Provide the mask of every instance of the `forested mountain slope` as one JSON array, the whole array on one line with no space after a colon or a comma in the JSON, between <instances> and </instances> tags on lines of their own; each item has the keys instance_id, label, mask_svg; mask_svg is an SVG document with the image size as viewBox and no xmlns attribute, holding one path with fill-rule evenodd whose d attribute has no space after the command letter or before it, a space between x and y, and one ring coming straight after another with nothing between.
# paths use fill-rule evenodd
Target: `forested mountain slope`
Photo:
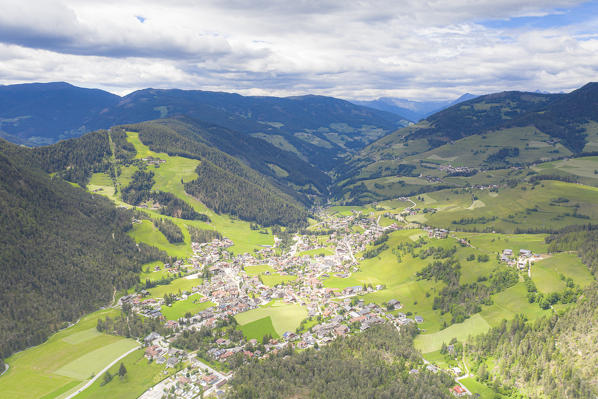
<instances>
[{"instance_id":1,"label":"forested mountain slope","mask_svg":"<svg viewBox=\"0 0 598 399\"><path fill-rule=\"evenodd\" d=\"M35 148L30 151L47 173L56 173L65 179L85 187L93 173L105 172L114 178L122 167L145 168L145 164L138 155L134 146L128 141L125 129L139 133L139 140L153 151L200 161L197 167L197 179L185 182L186 191L199 199L216 212L232 214L242 219L266 225L278 224L283 225L306 223L307 215L305 205L311 201L308 195L320 195L320 190L326 190L327 176L308 165L303 161L258 139L245 137L234 150L237 134L223 128L211 126L207 127L176 120L163 120L156 122L146 122L87 134L81 137L62 141L53 145ZM149 200L170 205L162 210L172 216L182 212L190 218L196 219L205 217L192 212L181 199L176 199L172 193L154 191L152 178L148 173L135 175L134 186L120 187L123 201L136 206ZM214 147L212 143L244 157L240 160ZM277 175L278 164L288 169L288 173ZM260 169L270 175L261 174Z\"/></svg>"},{"instance_id":2,"label":"forested mountain slope","mask_svg":"<svg viewBox=\"0 0 598 399\"><path fill-rule=\"evenodd\" d=\"M295 153L283 150L271 144L267 141L240 133L220 126L206 123L186 117L179 117L148 122L138 125L146 128L142 129L142 138L148 137L148 133L143 133L150 127L165 127L174 131L192 142L213 147L241 161L256 171L284 185L289 185L293 188L292 192L297 191L317 195L325 195L331 179L325 173L298 157ZM159 148L171 148L171 143L165 143ZM157 144L157 138L153 137L152 143ZM182 147L177 151L185 151Z\"/></svg>"},{"instance_id":3,"label":"forested mountain slope","mask_svg":"<svg viewBox=\"0 0 598 399\"><path fill-rule=\"evenodd\" d=\"M263 225L293 225L306 223L307 215L304 205L298 200L308 201L301 193L256 171L237 159L202 142L201 133L188 130L188 126L182 132L188 136L181 135L167 123L142 123L125 127L138 132L140 140L152 150L193 159L197 159L201 161L196 170L198 178L185 183L185 191L197 198L214 211L231 214L244 220L253 221ZM180 130L182 125L174 125ZM253 161L259 165L259 160Z\"/></svg>"},{"instance_id":4,"label":"forested mountain slope","mask_svg":"<svg viewBox=\"0 0 598 399\"><path fill-rule=\"evenodd\" d=\"M474 98L477 96L467 93L452 101L448 100L442 101L414 101L400 98L390 97L381 97L375 100L365 101L352 101L353 103L380 110L394 113L411 121L416 122L451 106Z\"/></svg>"},{"instance_id":5,"label":"forested mountain slope","mask_svg":"<svg viewBox=\"0 0 598 399\"><path fill-rule=\"evenodd\" d=\"M292 151L321 168L327 169L334 166L336 157L350 150L359 149L380 137L407 123L397 115L356 105L346 101L329 97L315 96L305 96L281 98L273 97L246 97L237 94L194 90L172 90L144 89L125 96L118 105L99 115L92 123L94 128L104 128L118 124L138 122L180 115L185 115L194 119L217 125L246 134L262 138L283 149Z\"/></svg>"},{"instance_id":6,"label":"forested mountain slope","mask_svg":"<svg viewBox=\"0 0 598 399\"><path fill-rule=\"evenodd\" d=\"M52 179L37 165L37 161L31 152L0 139L0 232L0 269L3 280L0 291L0 357L5 357L13 352L42 342L48 335L68 322L72 322L82 315L111 302L115 290L124 289L136 284L142 263L161 257L160 253L143 245L138 247L126 233L131 227L131 214L117 208L105 198L90 194L59 179Z\"/></svg>"},{"instance_id":7,"label":"forested mountain slope","mask_svg":"<svg viewBox=\"0 0 598 399\"><path fill-rule=\"evenodd\" d=\"M0 86L0 136L17 143L23 143L29 145L38 145L49 144L65 138L76 137L90 130L89 123L91 119L109 107L114 106L121 100L119 96L97 89L86 89L73 86L67 83L58 82L43 84L37 83L6 86Z\"/></svg>"}]
</instances>

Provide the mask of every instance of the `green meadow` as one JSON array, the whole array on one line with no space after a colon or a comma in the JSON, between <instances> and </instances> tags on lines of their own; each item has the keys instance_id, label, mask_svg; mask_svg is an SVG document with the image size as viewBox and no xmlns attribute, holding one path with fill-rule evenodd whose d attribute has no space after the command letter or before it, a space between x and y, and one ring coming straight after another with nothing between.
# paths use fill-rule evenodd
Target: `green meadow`
<instances>
[{"instance_id":1,"label":"green meadow","mask_svg":"<svg viewBox=\"0 0 598 399\"><path fill-rule=\"evenodd\" d=\"M593 156L591 157L583 157L566 159L538 164L538 165L532 168L539 173L551 175L558 175L566 177L574 177L583 184L594 186L598 186L598 174L594 171L598 170L598 157Z\"/></svg>"},{"instance_id":2,"label":"green meadow","mask_svg":"<svg viewBox=\"0 0 598 399\"><path fill-rule=\"evenodd\" d=\"M473 315L462 323L454 324L440 331L431 334L426 333L418 335L414 342L416 347L424 353L436 351L440 349L443 342L448 344L451 339L455 338L463 342L470 336L474 336L486 332L492 327L499 325L503 319L509 320L518 314L523 314L530 320L534 320L543 315L550 314L550 310L546 311L541 309L537 303L530 303L527 299L527 290L524 283L520 282L514 286L492 296L493 304L488 306L484 305L481 312Z\"/></svg>"},{"instance_id":3,"label":"green meadow","mask_svg":"<svg viewBox=\"0 0 598 399\"><path fill-rule=\"evenodd\" d=\"M509 233L530 229L556 229L571 225L579 225L598 220L598 188L559 181L543 181L537 186L526 184L513 188L505 188L496 193L485 190L475 190L476 200L472 199L471 193L451 190L444 190L428 194L434 201L431 205L439 210L433 214L418 215L408 219L435 226L452 229L477 230L489 229ZM428 202L420 202L417 206L427 206ZM468 223L458 223L469 218ZM481 220L482 216L489 219L485 221ZM565 197L568 201L559 201Z\"/></svg>"},{"instance_id":4,"label":"green meadow","mask_svg":"<svg viewBox=\"0 0 598 399\"><path fill-rule=\"evenodd\" d=\"M159 298L164 297L165 294L175 294L175 295L179 293L190 292L193 287L199 286L203 284L203 279L199 278L191 278L191 279L184 277L172 281L167 285L159 285L155 287L148 290L151 297L155 298Z\"/></svg>"},{"instance_id":5,"label":"green meadow","mask_svg":"<svg viewBox=\"0 0 598 399\"><path fill-rule=\"evenodd\" d=\"M174 373L176 369L166 369L168 374L164 374L165 367L148 361L144 356L144 350L137 350L124 358L122 362L127 370L127 373L124 378L118 377L118 370L120 366L120 362L113 366L109 371L114 377L109 383L102 385L103 378L101 377L97 380L89 387L77 396L77 399L102 399L107 398L130 399L136 399L150 387L156 384Z\"/></svg>"},{"instance_id":6,"label":"green meadow","mask_svg":"<svg viewBox=\"0 0 598 399\"><path fill-rule=\"evenodd\" d=\"M247 323L243 325L240 325L239 329L241 330L244 336L248 340L252 339L256 339L259 341L266 335L270 335L274 338L278 338L279 335L274 328L271 317L267 316Z\"/></svg>"},{"instance_id":7,"label":"green meadow","mask_svg":"<svg viewBox=\"0 0 598 399\"><path fill-rule=\"evenodd\" d=\"M497 399L504 398L504 396L497 393L493 390L484 384L479 382L473 377L467 377L469 378L464 378L460 380L460 381L468 390L474 394L478 394L480 399Z\"/></svg>"},{"instance_id":8,"label":"green meadow","mask_svg":"<svg viewBox=\"0 0 598 399\"><path fill-rule=\"evenodd\" d=\"M572 279L574 283L583 287L589 285L594 279L587 266L583 264L578 256L573 253L558 253L540 261L533 263L531 272L532 279L540 292L549 293L563 290L566 286L561 276Z\"/></svg>"},{"instance_id":9,"label":"green meadow","mask_svg":"<svg viewBox=\"0 0 598 399\"><path fill-rule=\"evenodd\" d=\"M254 249L260 249L262 245L273 245L273 238L271 234L263 234L256 230L250 229L250 223L233 218L227 215L220 215L208 209L199 201L185 192L183 182L187 182L197 178L195 170L200 161L151 151L148 147L141 142L138 133L127 132L127 139L135 148L137 152L136 158L140 159L151 156L166 161L157 168L153 168L155 183L153 189L169 192L190 205L198 212L206 214L211 219L211 223L207 224L203 222L168 218L181 227L189 225L202 229L216 229L235 243L230 249L234 254L254 251ZM148 237L142 233L141 235L134 232L133 237L139 241L147 242ZM187 229L182 229L185 239L185 245L189 248L190 238ZM168 253L173 256L190 256L172 249ZM164 217L153 211L146 212L155 217Z\"/></svg>"},{"instance_id":10,"label":"green meadow","mask_svg":"<svg viewBox=\"0 0 598 399\"><path fill-rule=\"evenodd\" d=\"M187 299L174 302L171 306L161 306L161 312L167 320L177 320L182 317L187 313L195 314L210 307L215 306L215 304L209 301L200 302L201 297L199 294L195 294L187 298Z\"/></svg>"},{"instance_id":11,"label":"green meadow","mask_svg":"<svg viewBox=\"0 0 598 399\"><path fill-rule=\"evenodd\" d=\"M116 336L98 333L96 329L97 319L108 316L116 317L119 311L112 309L98 311L84 317L75 325L60 331L52 336L42 344L14 354L6 360L10 367L8 372L0 378L0 391L3 399L37 398L50 399L59 398L74 390L122 354L139 345L134 340Z\"/></svg>"},{"instance_id":12,"label":"green meadow","mask_svg":"<svg viewBox=\"0 0 598 399\"><path fill-rule=\"evenodd\" d=\"M326 256L333 255L335 254L334 250L328 247L322 247L324 248L319 248L300 252L296 255L301 256L308 256L312 257L317 256Z\"/></svg>"},{"instance_id":13,"label":"green meadow","mask_svg":"<svg viewBox=\"0 0 598 399\"><path fill-rule=\"evenodd\" d=\"M254 309L235 315L236 320L240 326L241 331L249 333L254 335L259 333L259 326L264 327L269 331L269 323L279 336L288 331L294 332L299 325L301 321L307 317L307 310L303 306L296 304L287 304L279 301L275 301L269 306L261 307ZM260 322L246 327L247 325L256 321ZM263 320L269 318L270 320ZM264 335L268 333L267 330Z\"/></svg>"}]
</instances>

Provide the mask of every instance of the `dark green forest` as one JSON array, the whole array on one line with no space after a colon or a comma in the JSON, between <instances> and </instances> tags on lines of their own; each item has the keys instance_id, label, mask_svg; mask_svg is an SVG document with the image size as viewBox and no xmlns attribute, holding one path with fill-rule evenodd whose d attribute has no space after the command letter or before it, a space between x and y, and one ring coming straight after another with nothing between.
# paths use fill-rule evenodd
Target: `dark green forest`
<instances>
[{"instance_id":1,"label":"dark green forest","mask_svg":"<svg viewBox=\"0 0 598 399\"><path fill-rule=\"evenodd\" d=\"M288 202L277 196L273 192L269 191L209 162L204 161L196 169L199 178L185 184L185 191L202 201L205 205L219 213L228 213L241 219L254 222L264 226L279 225L305 225L307 218L307 212L297 205Z\"/></svg>"},{"instance_id":2,"label":"dark green forest","mask_svg":"<svg viewBox=\"0 0 598 399\"><path fill-rule=\"evenodd\" d=\"M57 174L66 180L77 183L83 187L86 186L91 176L95 172L106 172L110 167L109 159L111 152L109 139L107 131L99 131L87 134L77 139L65 140L51 146L37 147L31 151L32 155L46 172Z\"/></svg>"},{"instance_id":3,"label":"dark green forest","mask_svg":"<svg viewBox=\"0 0 598 399\"><path fill-rule=\"evenodd\" d=\"M131 226L131 213L116 208L105 198L90 194L70 185L59 178L50 179L40 168L36 168L37 158L29 151L0 140L0 231L7 233L0 235L0 269L3 279L0 294L0 357L6 357L13 352L42 342L53 332L83 315L111 302L114 292L135 285L143 263L165 257L162 253L144 245L137 246L127 233Z\"/></svg>"},{"instance_id":4,"label":"dark green forest","mask_svg":"<svg viewBox=\"0 0 598 399\"><path fill-rule=\"evenodd\" d=\"M298 353L291 350L282 350L278 355L263 361L255 361L237 370L231 382L232 389L226 397L240 399L265 399L296 398L347 399L356 398L389 399L394 398L431 399L452 398L449 388L456 384L448 374L434 374L424 369L420 354L414 349L412 341L416 328L404 328L400 334L394 327L386 324L374 327L359 335L338 339L326 346L319 349L311 349ZM417 369L417 373L408 373L413 369Z\"/></svg>"},{"instance_id":5,"label":"dark green forest","mask_svg":"<svg viewBox=\"0 0 598 399\"><path fill-rule=\"evenodd\" d=\"M171 221L167 219L162 219L158 220L154 220L154 224L159 230L167 239L171 243L180 243L184 242L184 237L181 228Z\"/></svg>"},{"instance_id":6,"label":"dark green forest","mask_svg":"<svg viewBox=\"0 0 598 399\"><path fill-rule=\"evenodd\" d=\"M192 226L186 226L190 234L191 241L199 243L209 242L215 239L221 239L222 235L218 231L214 230L199 229Z\"/></svg>"}]
</instances>

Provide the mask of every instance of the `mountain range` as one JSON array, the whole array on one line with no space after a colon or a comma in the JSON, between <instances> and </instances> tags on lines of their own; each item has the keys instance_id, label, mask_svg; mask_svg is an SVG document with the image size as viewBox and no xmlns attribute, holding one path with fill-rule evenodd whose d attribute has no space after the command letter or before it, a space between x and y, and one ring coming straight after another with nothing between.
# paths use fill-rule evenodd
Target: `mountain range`
<instances>
[{"instance_id":1,"label":"mountain range","mask_svg":"<svg viewBox=\"0 0 598 399\"><path fill-rule=\"evenodd\" d=\"M366 101L352 100L354 104L360 105L376 109L393 113L401 116L411 121L416 122L444 109L462 102L478 97L467 92L455 100L433 101L416 101L393 97L383 97L373 100Z\"/></svg>"},{"instance_id":2,"label":"mountain range","mask_svg":"<svg viewBox=\"0 0 598 399\"><path fill-rule=\"evenodd\" d=\"M392 113L356 105L336 98L311 95L285 98L269 97L249 97L231 93L188 90L143 89L121 97L101 90L79 88L63 82L57 83L12 85L0 87L0 136L17 143L29 145L39 145L50 144L66 138L76 137L86 132L118 125L184 115L188 117L264 140L282 149L293 152L301 158L323 169L331 169L340 156L358 149L410 122Z\"/></svg>"}]
</instances>

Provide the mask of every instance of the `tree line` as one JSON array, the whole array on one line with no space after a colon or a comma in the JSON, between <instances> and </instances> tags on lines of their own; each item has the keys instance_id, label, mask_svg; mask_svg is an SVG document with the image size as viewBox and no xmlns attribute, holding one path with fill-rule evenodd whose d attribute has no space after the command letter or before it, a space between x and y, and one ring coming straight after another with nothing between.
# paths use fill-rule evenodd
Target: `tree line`
<instances>
[{"instance_id":1,"label":"tree line","mask_svg":"<svg viewBox=\"0 0 598 399\"><path fill-rule=\"evenodd\" d=\"M363 333L346 338L339 338L329 345L315 349L311 348L299 353L289 349L283 350L263 361L253 361L237 370L230 383L232 388L225 397L243 399L267 399L301 397L335 399L367 398L386 399L397 398L432 399L451 398L448 388L454 385L453 379L445 373L433 374L425 369L420 354L414 349L412 340L417 330L413 327L406 327L400 333L392 326L386 324L371 328Z\"/></svg>"}]
</instances>

